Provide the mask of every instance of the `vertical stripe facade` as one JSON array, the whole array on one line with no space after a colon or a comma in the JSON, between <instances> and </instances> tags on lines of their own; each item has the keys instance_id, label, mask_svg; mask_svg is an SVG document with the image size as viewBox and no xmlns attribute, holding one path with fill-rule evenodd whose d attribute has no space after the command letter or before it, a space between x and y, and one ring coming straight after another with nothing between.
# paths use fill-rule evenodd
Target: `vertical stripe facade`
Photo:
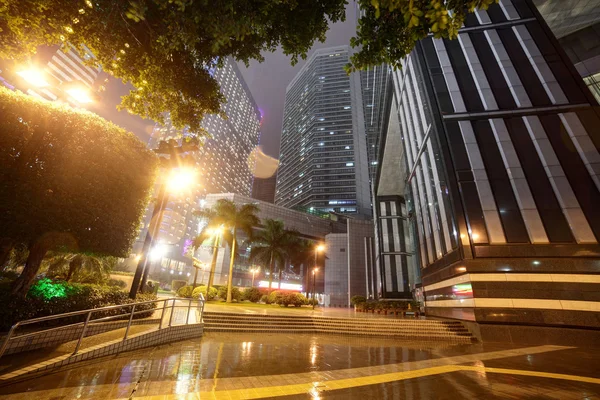
<instances>
[{"instance_id":1,"label":"vertical stripe facade","mask_svg":"<svg viewBox=\"0 0 600 400\"><path fill-rule=\"evenodd\" d=\"M600 114L581 79L575 72L530 0L501 0L485 11L481 9L468 17L456 40L428 38L422 40L404 61L402 69L393 72L395 112L389 118L397 118L402 138L402 151L407 173L397 178L404 183L396 201L380 195L377 205L379 212L378 228L382 251L380 256L383 296L406 290L405 276L411 283L410 270L405 274L402 267L412 265L396 253L413 246L411 260L422 277L423 287L433 287L439 282L458 278L474 266L484 273L545 272L536 268L541 265L549 271L567 274L572 269L587 273L599 273L590 260L600 255ZM447 299L458 300L457 293L466 290L459 283L425 296L434 300ZM493 300L477 302L477 291L469 307L491 307ZM489 318L471 310L469 319ZM404 235L404 245L394 238L395 234ZM380 170L390 168L380 158ZM438 315L461 318L459 313ZM505 290L513 290L508 282Z\"/></svg>"}]
</instances>

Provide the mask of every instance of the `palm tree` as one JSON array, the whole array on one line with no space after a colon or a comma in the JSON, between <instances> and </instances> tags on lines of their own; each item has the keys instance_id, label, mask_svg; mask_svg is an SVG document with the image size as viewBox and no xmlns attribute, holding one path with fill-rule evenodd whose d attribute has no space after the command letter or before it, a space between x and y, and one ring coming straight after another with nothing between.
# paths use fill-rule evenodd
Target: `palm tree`
<instances>
[{"instance_id":1,"label":"palm tree","mask_svg":"<svg viewBox=\"0 0 600 400\"><path fill-rule=\"evenodd\" d=\"M212 242L212 257L209 276L207 286L207 294L213 285L216 266L220 244L222 240L231 247L232 239L231 232L223 229L224 220L222 217L220 210L220 204L218 201L213 208L204 209L195 211L194 215L207 221L206 225L204 226L199 235L194 238L192 242L192 247L194 251L208 241Z\"/></svg>"},{"instance_id":2,"label":"palm tree","mask_svg":"<svg viewBox=\"0 0 600 400\"><path fill-rule=\"evenodd\" d=\"M254 227L259 225L260 221L256 214L260 210L256 204L243 204L238 207L233 201L224 199L219 199L212 209L195 213L196 215L208 217L209 223L199 236L197 242L201 242L203 238L203 232L206 231L204 238L205 241L208 235L210 235L209 229L215 229L215 227L223 227L223 239L230 245L231 253L228 280L227 303L232 302L232 287L233 269L237 248L237 234L240 230L245 233L248 237L252 237ZM213 253L213 262L211 266L211 276L214 276L214 266L216 263L216 257Z\"/></svg>"},{"instance_id":3,"label":"palm tree","mask_svg":"<svg viewBox=\"0 0 600 400\"><path fill-rule=\"evenodd\" d=\"M263 263L269 267L269 291L271 291L272 285L274 264L277 262L281 265L285 263L291 252L291 244L296 236L294 232L285 229L282 220L265 219L264 224L264 229L255 233L250 242L252 246L250 256L251 261L256 260Z\"/></svg>"},{"instance_id":4,"label":"palm tree","mask_svg":"<svg viewBox=\"0 0 600 400\"><path fill-rule=\"evenodd\" d=\"M292 261L296 256L297 252L301 250L301 245L303 239L299 238L299 233L296 229L286 230L286 236L287 242L285 243L286 251L283 267L279 269L278 283L278 287L281 288L282 278L282 272L285 272Z\"/></svg>"},{"instance_id":5,"label":"palm tree","mask_svg":"<svg viewBox=\"0 0 600 400\"><path fill-rule=\"evenodd\" d=\"M304 265L306 267L304 269L305 273L304 275L306 283L305 290L308 291L309 281L309 264L313 262L313 257L314 259L317 244L310 241L304 239L300 239L297 245L291 261L292 261L292 264Z\"/></svg>"}]
</instances>

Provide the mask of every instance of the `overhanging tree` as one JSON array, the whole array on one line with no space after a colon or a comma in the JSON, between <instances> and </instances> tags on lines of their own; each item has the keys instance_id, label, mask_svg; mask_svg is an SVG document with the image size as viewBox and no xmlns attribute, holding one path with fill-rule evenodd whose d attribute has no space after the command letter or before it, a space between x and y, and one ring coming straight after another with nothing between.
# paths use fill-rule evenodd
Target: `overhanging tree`
<instances>
[{"instance_id":1,"label":"overhanging tree","mask_svg":"<svg viewBox=\"0 0 600 400\"><path fill-rule=\"evenodd\" d=\"M132 84L133 88L123 99L121 106L133 113L161 122L165 111L170 111L173 124L180 129L188 125L192 132L201 132L202 115L220 112L220 105L224 100L211 71L228 56L247 63L252 59L263 61L262 52L275 50L279 45L294 64L300 57L304 58L316 40L324 41L329 23L344 20L347 0L227 0L209 1L187 0L77 0L0 0L0 58L8 58L20 62L26 61L40 46L70 43L79 49L86 45L97 57L89 62L99 64L105 72ZM397 67L401 59L411 51L417 41L431 32L436 36L455 38L467 12L486 7L497 0L357 0L364 13L360 17L356 36L350 43L359 50L352 56L348 70L361 69L384 62Z\"/></svg>"},{"instance_id":2,"label":"overhanging tree","mask_svg":"<svg viewBox=\"0 0 600 400\"><path fill-rule=\"evenodd\" d=\"M431 33L437 38L446 38L455 39L458 34L458 29L462 26L467 13L472 12L477 8L485 9L499 0L357 0L363 13L358 23L356 36L351 39L350 44L358 50L350 57L350 63L347 67L348 72L384 63L396 68L401 67L401 60L411 52L418 41Z\"/></svg>"},{"instance_id":3,"label":"overhanging tree","mask_svg":"<svg viewBox=\"0 0 600 400\"><path fill-rule=\"evenodd\" d=\"M92 51L104 71L133 85L133 90L123 98L122 105L132 112L161 122L163 112L170 111L173 124L180 128L187 124L192 131L199 131L203 114L218 113L223 100L217 83L210 70L228 56L247 63L251 59L262 60L261 52L275 50L279 45L294 62L305 55L316 40L324 41L329 19L334 22L344 19L345 0L286 0L274 1L240 0L199 1L189 0L133 0L127 1L105 0L47 0L43 2L32 0L0 0L0 58L12 58L23 62L41 45L53 45L68 42L78 48L85 45Z\"/></svg>"},{"instance_id":4,"label":"overhanging tree","mask_svg":"<svg viewBox=\"0 0 600 400\"><path fill-rule=\"evenodd\" d=\"M25 295L47 251L53 249L74 251L119 257L127 257L138 230L153 184L157 161L156 156L135 136L91 113L77 110L57 103L50 103L0 87L0 113L2 120L0 129L0 238L27 244L30 252L23 271L12 287L13 294Z\"/></svg>"}]
</instances>

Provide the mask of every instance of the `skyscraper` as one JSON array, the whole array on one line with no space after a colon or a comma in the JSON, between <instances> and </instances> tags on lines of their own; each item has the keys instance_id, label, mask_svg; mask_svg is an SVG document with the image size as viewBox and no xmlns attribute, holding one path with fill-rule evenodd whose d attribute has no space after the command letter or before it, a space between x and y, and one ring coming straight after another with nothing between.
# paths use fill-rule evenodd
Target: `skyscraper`
<instances>
[{"instance_id":1,"label":"skyscraper","mask_svg":"<svg viewBox=\"0 0 600 400\"><path fill-rule=\"evenodd\" d=\"M367 151L369 167L369 178L372 182L376 174L377 168L379 147L381 134L387 123L389 116L389 104L392 98L392 77L391 70L387 64L381 64L360 72L361 79L365 126L365 130L367 145Z\"/></svg>"},{"instance_id":2,"label":"skyscraper","mask_svg":"<svg viewBox=\"0 0 600 400\"><path fill-rule=\"evenodd\" d=\"M365 136L364 114L361 89L360 74L347 75L343 67L348 63L350 52L349 46L339 46L315 51L289 85L286 91L280 154L280 166L278 171L275 203L289 208L300 207L319 211L366 215L371 215L368 170L368 161Z\"/></svg>"},{"instance_id":3,"label":"skyscraper","mask_svg":"<svg viewBox=\"0 0 600 400\"><path fill-rule=\"evenodd\" d=\"M385 298L409 297L411 291L423 292L427 314L476 322L483 339L506 340L537 340L572 333L563 327L597 328L598 297L588 293L599 293L600 185L600 115L597 103L530 0L501 0L486 11L480 10L468 17L456 40L427 38L418 43L414 51L404 60L402 69L394 72L394 96L375 189L378 209L380 293Z\"/></svg>"},{"instance_id":4,"label":"skyscraper","mask_svg":"<svg viewBox=\"0 0 600 400\"><path fill-rule=\"evenodd\" d=\"M199 207L200 200L208 193L235 193L250 197L253 181L251 152L259 144L260 112L235 62L227 58L223 67L215 70L214 75L227 102L221 108L228 118L224 119L217 115L205 115L202 125L210 135L201 139L200 151L193 153L199 173L198 184L187 192L171 197L164 213L157 241L163 243L163 252L168 255L161 260L163 268L182 271L189 260L184 254L187 249L186 241L196 235L198 230L197 219L192 214L193 210ZM174 128L168 114L164 124L155 126L149 145L153 149L160 140L178 139L189 134L187 129L181 130ZM147 210L145 228L148 227L153 204ZM140 237L142 242L146 233L146 229L142 229Z\"/></svg>"}]
</instances>

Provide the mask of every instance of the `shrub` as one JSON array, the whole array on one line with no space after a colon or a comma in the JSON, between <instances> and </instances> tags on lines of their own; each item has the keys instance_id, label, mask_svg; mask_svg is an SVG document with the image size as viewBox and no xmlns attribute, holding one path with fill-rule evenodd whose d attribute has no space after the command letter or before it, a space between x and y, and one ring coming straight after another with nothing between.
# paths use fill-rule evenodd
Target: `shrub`
<instances>
[{"instance_id":1,"label":"shrub","mask_svg":"<svg viewBox=\"0 0 600 400\"><path fill-rule=\"evenodd\" d=\"M124 281L117 279L112 279L112 278L108 280L107 285L110 286L117 287L121 289L125 289L127 287L127 283Z\"/></svg>"},{"instance_id":2,"label":"shrub","mask_svg":"<svg viewBox=\"0 0 600 400\"><path fill-rule=\"evenodd\" d=\"M306 304L310 306L318 306L318 304L319 304L317 299L307 299L307 300Z\"/></svg>"},{"instance_id":3,"label":"shrub","mask_svg":"<svg viewBox=\"0 0 600 400\"><path fill-rule=\"evenodd\" d=\"M155 300L156 296L152 294L139 294L135 300L129 299L128 294L116 287L87 284L77 284L58 281L53 282L46 278L34 283L27 297L21 298L11 296L7 293L3 293L0 297L0 302L4 305L0 310L0 330L5 331L18 321L28 319L114 305L124 305L136 302ZM130 306L111 310L92 313L92 319L96 319L109 316L118 315L130 311ZM148 311L133 316L137 319L151 317L158 303L151 303L136 307L136 311ZM50 321L44 325L60 325L85 321L85 315L81 315ZM55 296L62 293L66 295Z\"/></svg>"},{"instance_id":4,"label":"shrub","mask_svg":"<svg viewBox=\"0 0 600 400\"><path fill-rule=\"evenodd\" d=\"M266 304L273 304L270 302L269 295L264 294L266 295L264 295L262 296L260 302Z\"/></svg>"},{"instance_id":5,"label":"shrub","mask_svg":"<svg viewBox=\"0 0 600 400\"><path fill-rule=\"evenodd\" d=\"M191 285L187 285L179 288L176 293L177 293L177 296L187 298L192 298L193 288Z\"/></svg>"},{"instance_id":6,"label":"shrub","mask_svg":"<svg viewBox=\"0 0 600 400\"><path fill-rule=\"evenodd\" d=\"M171 284L171 290L175 292L176 292L182 287L187 285L187 281L183 280L173 280Z\"/></svg>"},{"instance_id":7,"label":"shrub","mask_svg":"<svg viewBox=\"0 0 600 400\"><path fill-rule=\"evenodd\" d=\"M291 305L293 305L296 307L300 307L307 304L308 299L303 295L300 293L296 293L291 303Z\"/></svg>"},{"instance_id":8,"label":"shrub","mask_svg":"<svg viewBox=\"0 0 600 400\"><path fill-rule=\"evenodd\" d=\"M264 291L262 291L258 288L254 287L249 287L251 288L246 288L243 292L243 299L246 300L256 303L261 300L264 293Z\"/></svg>"},{"instance_id":9,"label":"shrub","mask_svg":"<svg viewBox=\"0 0 600 400\"><path fill-rule=\"evenodd\" d=\"M272 291L268 296L269 303L267 304L281 304L282 300L282 296L283 296L285 292L281 291Z\"/></svg>"},{"instance_id":10,"label":"shrub","mask_svg":"<svg viewBox=\"0 0 600 400\"><path fill-rule=\"evenodd\" d=\"M241 301L242 299L242 294L238 287L233 286L232 291L232 301ZM224 285L218 288L218 297L223 300L227 300L227 293L228 287Z\"/></svg>"},{"instance_id":11,"label":"shrub","mask_svg":"<svg viewBox=\"0 0 600 400\"><path fill-rule=\"evenodd\" d=\"M364 296L356 295L351 298L351 304L355 306L359 304L364 303L366 302L366 298Z\"/></svg>"},{"instance_id":12,"label":"shrub","mask_svg":"<svg viewBox=\"0 0 600 400\"><path fill-rule=\"evenodd\" d=\"M210 289L208 297L206 293L207 287L205 286L198 286L193 290L192 294L192 298L198 300L200 297L201 292L202 294L206 300L212 300L217 296L218 292L216 288L212 287Z\"/></svg>"}]
</instances>

